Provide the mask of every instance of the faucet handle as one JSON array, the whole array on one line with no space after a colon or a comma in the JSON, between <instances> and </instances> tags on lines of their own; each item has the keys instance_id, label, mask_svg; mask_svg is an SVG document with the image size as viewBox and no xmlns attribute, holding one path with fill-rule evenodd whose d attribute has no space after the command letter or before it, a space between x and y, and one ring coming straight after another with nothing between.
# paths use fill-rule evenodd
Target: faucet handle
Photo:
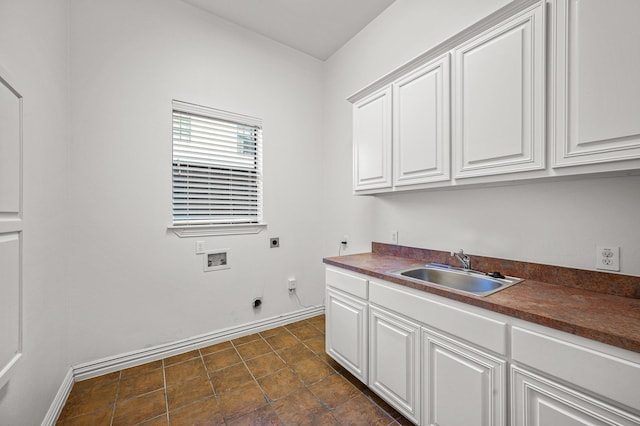
<instances>
[{"instance_id":1,"label":"faucet handle","mask_svg":"<svg viewBox=\"0 0 640 426\"><path fill-rule=\"evenodd\" d=\"M458 253L451 253L451 256L455 256L462 264L465 270L469 270L470 268L470 263L471 259L465 254L464 253L463 249L460 249Z\"/></svg>"}]
</instances>

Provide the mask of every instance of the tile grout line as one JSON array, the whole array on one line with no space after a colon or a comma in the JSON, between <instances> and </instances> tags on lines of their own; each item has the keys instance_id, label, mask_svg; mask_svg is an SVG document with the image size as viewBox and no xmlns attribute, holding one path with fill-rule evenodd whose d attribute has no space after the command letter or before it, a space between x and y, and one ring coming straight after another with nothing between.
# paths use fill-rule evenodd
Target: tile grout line
<instances>
[{"instance_id":1,"label":"tile grout line","mask_svg":"<svg viewBox=\"0 0 640 426\"><path fill-rule=\"evenodd\" d=\"M163 358L161 361L162 362L163 384L164 395L166 412L167 425L170 425L169 411L167 386L165 368L165 362Z\"/></svg>"},{"instance_id":2,"label":"tile grout line","mask_svg":"<svg viewBox=\"0 0 640 426\"><path fill-rule=\"evenodd\" d=\"M273 402L266 393L266 392L260 384L260 383L246 363L246 361L236 348L236 351L240 357L247 370L262 392L264 397L267 402L267 406L271 408L280 422L285 426L285 423L280 417L276 411L272 407ZM276 356L280 358L279 355L267 340L259 332L255 334L257 334L273 352ZM285 366L288 364L283 360L282 360ZM235 343L231 342L234 347L235 349ZM251 359L259 358L257 356ZM275 371L277 372L283 369L280 369ZM262 376L267 377L268 375ZM248 412L244 415L249 414ZM276 372L271 372L273 374ZM263 354L262 356L267 354Z\"/></svg>"},{"instance_id":3,"label":"tile grout line","mask_svg":"<svg viewBox=\"0 0 640 426\"><path fill-rule=\"evenodd\" d=\"M305 386L323 406L327 407L328 412L335 418L333 415L339 408L361 395L377 407L382 408L377 404L367 395L359 389L346 377L339 371L330 365L318 354L309 346L305 342L294 335L304 346L316 355L314 356L334 371L333 373L315 383L317 383L335 374L341 377L349 383L359 394L343 402L332 409L331 409L305 384ZM326 338L326 332L320 329L306 319L308 324L319 332L323 338ZM391 423L395 420L389 415L391 419ZM306 340L308 340L317 336L313 336ZM383 411L388 415L384 409ZM337 418L336 421L340 422Z\"/></svg>"},{"instance_id":4,"label":"tile grout line","mask_svg":"<svg viewBox=\"0 0 640 426\"><path fill-rule=\"evenodd\" d=\"M310 387L303 380L303 385L320 404L320 405L326 409L326 412L340 424L343 424L334 416L334 412L341 406L355 398L356 397L352 398L337 406L332 409L328 407L324 401L310 389ZM314 383L315 384L335 374L343 377L340 372L331 366L322 359L319 354L315 353L305 342L294 335L304 347L311 351L314 355L317 358L325 364L335 372L323 378ZM322 337L326 339L326 334L308 322L308 320L304 320L311 326L320 332ZM356 390L360 391L356 387Z\"/></svg>"},{"instance_id":5,"label":"tile grout line","mask_svg":"<svg viewBox=\"0 0 640 426\"><path fill-rule=\"evenodd\" d=\"M212 383L210 379L209 373L204 362L204 356L200 350L200 349L193 350L198 352L198 356L166 366L165 364L165 360L172 357L169 357L161 360L163 364L163 371L165 383L165 396L167 416L170 420L169 414L170 410L168 404L168 387L166 383L166 373L164 373L164 368L169 367L169 368L175 366L192 361L199 358L203 364L204 369L206 378L212 391L213 398L215 398L219 408L219 399L216 393ZM206 395L202 397L189 402L174 409L175 410L181 410L188 406L207 399L211 397ZM182 380L183 381L191 380L197 378L197 376L193 376ZM215 352L211 354L207 354L207 356L213 355L218 352ZM181 382L176 382L175 386L176 384ZM144 420L146 421L150 419Z\"/></svg>"},{"instance_id":6,"label":"tile grout line","mask_svg":"<svg viewBox=\"0 0 640 426\"><path fill-rule=\"evenodd\" d=\"M204 356L201 350L203 348L198 349L199 356L204 368L206 377L208 381L218 408L220 415L225 423L226 424L220 405L220 399L218 394L214 386L206 364L204 360ZM185 405L185 407L193 403L198 402L209 398L206 396L202 398ZM211 354L207 355L210 356L222 351L218 351Z\"/></svg>"},{"instance_id":7,"label":"tile grout line","mask_svg":"<svg viewBox=\"0 0 640 426\"><path fill-rule=\"evenodd\" d=\"M317 400L318 398L314 393L310 391L304 381L299 377L297 373L292 367L277 351L267 340L263 335L259 333L255 333L259 338L244 344L248 344L257 341L262 340L283 363L284 367L270 373L262 377L267 377L287 368L301 381L302 386L308 390ZM242 346L243 344L238 345L232 341L230 342L236 351L245 367L249 372L252 378L256 383L262 392L267 402L267 406L271 407L276 400L271 400L266 392L260 384L251 370L248 366L244 357L240 353L237 348L237 346ZM288 329L286 325L282 327L286 330L281 333L276 333L275 335L286 332L304 346L310 350L299 338ZM282 423L285 424L275 410L274 409L275 414ZM262 354L250 359L254 359L268 354ZM289 394L279 399L282 399L292 394ZM244 413L241 417L251 413ZM279 349L284 349L291 346L287 346ZM311 351L316 357L315 352ZM318 401L323 405L322 401Z\"/></svg>"},{"instance_id":8,"label":"tile grout line","mask_svg":"<svg viewBox=\"0 0 640 426\"><path fill-rule=\"evenodd\" d=\"M122 369L118 374L116 393L113 405L111 418L110 421L110 426L113 426L113 423L115 419L116 404L117 405L120 388L120 384L122 377Z\"/></svg>"},{"instance_id":9,"label":"tile grout line","mask_svg":"<svg viewBox=\"0 0 640 426\"><path fill-rule=\"evenodd\" d=\"M271 404L270 399L252 372L249 368L244 358L237 349L236 345L233 341L229 341L234 349L240 358L243 364L251 376L253 380L260 389L268 406ZM254 333L259 336L259 339L261 339L271 348L270 344L258 333ZM247 342L250 343L252 342ZM237 345L240 346L242 345Z\"/></svg>"},{"instance_id":10,"label":"tile grout line","mask_svg":"<svg viewBox=\"0 0 640 426\"><path fill-rule=\"evenodd\" d=\"M315 400L319 402L320 406L324 408L328 414L332 417L339 423L339 422L333 415L332 410L328 408L324 402L314 393L300 376L290 363L285 360L275 348L267 341L263 338L279 359L284 363L285 367L289 368L297 378L301 381L303 388L307 390L312 395ZM289 329L285 326L284 327L286 332L293 337L306 348L312 352L314 357L320 359L320 361L325 362L317 354ZM338 372L330 366L329 367L335 372L326 377ZM291 346L281 347L280 350L286 349ZM304 321L309 325L313 327L306 319ZM292 393L283 397L284 398L290 396L293 392ZM280 419L284 425L286 423ZM320 334L324 336L324 332ZM276 374L274 372L270 374ZM316 328L316 330L321 331Z\"/></svg>"},{"instance_id":11,"label":"tile grout line","mask_svg":"<svg viewBox=\"0 0 640 426\"><path fill-rule=\"evenodd\" d=\"M300 340L304 345L308 348L322 361L335 371L339 375L349 382L356 390L370 402L387 414L391 418L391 422L386 426L388 426L397 421L398 420L393 417L371 397L370 395L366 394L359 389L346 377L339 371L332 367L323 359L319 355L314 352L312 348L307 345L304 341ZM326 330L324 331L319 328L312 323L307 319L308 324L320 332L322 336L326 338ZM336 406L334 410L348 402L357 397L351 399L338 406Z\"/></svg>"},{"instance_id":12,"label":"tile grout line","mask_svg":"<svg viewBox=\"0 0 640 426\"><path fill-rule=\"evenodd\" d=\"M292 367L273 347L268 341L267 343L274 352L293 373L301 382L304 388L319 402L320 406L324 408L328 414L336 420L336 422L340 423L338 419L333 416L333 410L328 407L310 388L305 382ZM326 362L299 338L288 329L285 324L284 328L286 332L293 336L296 340L313 353L313 355L321 361L326 364ZM328 367L332 369L334 373L328 375L328 377L334 374L339 374L334 368L327 364ZM291 346L287 346L279 349L285 349ZM325 378L318 380L318 382L327 378ZM324 332L320 334L324 337ZM282 398L286 397L292 394L290 394ZM307 322L306 318L304 321ZM286 422L281 422L284 424ZM312 326L314 325L308 324Z\"/></svg>"},{"instance_id":13,"label":"tile grout line","mask_svg":"<svg viewBox=\"0 0 640 426\"><path fill-rule=\"evenodd\" d=\"M347 377L348 370L338 368L340 365L331 365L325 354L326 347L319 347L321 338L326 340L326 330L323 331L321 321L316 319L313 323L307 319L303 319L292 324L297 324L292 329L288 328L291 324L283 325L279 332L265 337L261 332L256 332L252 340L241 343L232 342L241 338L229 340L229 347L234 349L234 353L240 358L240 362L249 373L251 380L258 385L266 404L246 413L232 417L228 420L234 421L248 415L255 415L256 411L265 409L277 418L282 424L286 424L274 408L276 402L295 394L295 390L272 401L254 373L249 367L248 362L261 357L275 355L274 360L281 362L283 366L273 365L276 370L264 375L260 379L276 374L285 368L289 369L301 384L300 389L306 390L322 408L317 414L325 413L338 424L342 424L336 416L337 410L361 395L374 407L384 413L386 418L390 420L387 426L400 425L401 413L392 414L376 402L377 395L355 385L352 378ZM310 387L334 375L345 380L357 391L355 396L343 402L331 409L312 391ZM294 367L294 363L302 363L307 359L311 362L311 367L318 360L328 368L326 376L311 382L314 376L313 369L309 370L311 375L309 383L305 382L300 374ZM220 396L221 392L217 393L204 357L214 356L226 348L206 355L199 347L195 352L196 356L190 359L199 358L205 370L205 378L209 380L209 386L216 400L223 423L227 422L222 413L220 402ZM124 370L120 370L118 374L115 395L109 425L113 426L115 422L115 415L118 404L123 402L122 393L125 389L121 383L124 377ZM171 422L168 401L168 387L166 370L169 366L165 359L160 360L163 377L163 386L165 406L166 411L164 416L169 426ZM293 336L293 343L277 349L267 339L280 334L284 335ZM247 357L243 356L239 348L244 345L254 344L259 347L261 341L266 347L262 349L270 348L266 353L257 354L260 349L250 348L247 352ZM280 352L287 353L293 357L291 363L286 361L284 357ZM287 349L299 345L300 351L282 352ZM293 332L304 327L311 327L297 334ZM211 397L206 396L190 402L194 403ZM314 331L320 334L309 336L309 331ZM301 372L306 374L307 369L299 366ZM144 420L145 421L162 418L162 414L151 419ZM264 365L270 368L268 360ZM303 356L305 358L295 360L299 356ZM320 351L315 351L310 344ZM228 366L214 371L222 370ZM386 401L378 399L381 403ZM171 365L179 365L179 362ZM150 391L142 395L154 392Z\"/></svg>"}]
</instances>

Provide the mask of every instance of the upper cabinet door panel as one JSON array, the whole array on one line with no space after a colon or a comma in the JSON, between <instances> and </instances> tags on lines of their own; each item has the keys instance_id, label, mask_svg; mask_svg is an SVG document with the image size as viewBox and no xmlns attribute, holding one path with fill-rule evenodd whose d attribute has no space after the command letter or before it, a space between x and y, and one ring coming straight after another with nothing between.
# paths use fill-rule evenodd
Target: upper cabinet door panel
<instances>
[{"instance_id":1,"label":"upper cabinet door panel","mask_svg":"<svg viewBox=\"0 0 640 426\"><path fill-rule=\"evenodd\" d=\"M490 175L544 168L544 78L545 72L544 49L544 5L539 3L455 49L453 88L453 129L455 178Z\"/></svg>"},{"instance_id":2,"label":"upper cabinet door panel","mask_svg":"<svg viewBox=\"0 0 640 426\"><path fill-rule=\"evenodd\" d=\"M396 186L426 183L446 180L450 179L449 154L450 139L449 132L449 76L450 60L448 54L413 72L393 84L394 182Z\"/></svg>"},{"instance_id":3,"label":"upper cabinet door panel","mask_svg":"<svg viewBox=\"0 0 640 426\"><path fill-rule=\"evenodd\" d=\"M389 86L354 104L353 111L354 191L384 188L390 188L392 184L391 166L392 158L392 148L391 144L392 132L391 114L392 110L391 87Z\"/></svg>"},{"instance_id":4,"label":"upper cabinet door panel","mask_svg":"<svg viewBox=\"0 0 640 426\"><path fill-rule=\"evenodd\" d=\"M555 111L553 131L554 145L554 166L565 166L640 158L640 54L638 48L640 44L640 27L637 20L640 15L640 2L636 0L617 0L613 2L604 0L554 0L553 5L553 27L551 48L553 88L553 104Z\"/></svg>"}]
</instances>

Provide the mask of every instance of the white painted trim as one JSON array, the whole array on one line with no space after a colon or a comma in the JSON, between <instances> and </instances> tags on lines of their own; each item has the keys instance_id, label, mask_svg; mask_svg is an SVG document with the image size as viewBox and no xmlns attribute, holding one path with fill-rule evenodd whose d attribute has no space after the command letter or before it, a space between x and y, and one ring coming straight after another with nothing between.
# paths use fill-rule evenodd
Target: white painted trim
<instances>
[{"instance_id":1,"label":"white painted trim","mask_svg":"<svg viewBox=\"0 0 640 426\"><path fill-rule=\"evenodd\" d=\"M325 310L325 306L315 306L275 317L268 318L237 326L229 327L221 330L151 347L116 355L85 363L72 367L75 381L84 380L127 368L136 366L146 363L207 346L291 323L318 315L323 314Z\"/></svg>"},{"instance_id":2,"label":"white painted trim","mask_svg":"<svg viewBox=\"0 0 640 426\"><path fill-rule=\"evenodd\" d=\"M6 383L8 383L12 376L15 370L15 367L22 356L22 352L17 352L12 358L6 365L0 367L0 390L4 387Z\"/></svg>"},{"instance_id":3,"label":"white painted trim","mask_svg":"<svg viewBox=\"0 0 640 426\"><path fill-rule=\"evenodd\" d=\"M47 412L41 424L43 426L54 426L57 420L60 415L70 393L74 382L73 368L69 368L58 391Z\"/></svg>"},{"instance_id":4,"label":"white painted trim","mask_svg":"<svg viewBox=\"0 0 640 426\"><path fill-rule=\"evenodd\" d=\"M200 105L173 99L172 102L172 109L182 112L216 118L222 120L230 121L247 125L250 125L262 128L262 119L255 117L222 110Z\"/></svg>"},{"instance_id":5,"label":"white painted trim","mask_svg":"<svg viewBox=\"0 0 640 426\"><path fill-rule=\"evenodd\" d=\"M169 225L168 229L172 230L176 235L182 238L187 237L215 236L230 235L253 234L257 234L267 227L266 223L261 224L245 224L223 225Z\"/></svg>"}]
</instances>

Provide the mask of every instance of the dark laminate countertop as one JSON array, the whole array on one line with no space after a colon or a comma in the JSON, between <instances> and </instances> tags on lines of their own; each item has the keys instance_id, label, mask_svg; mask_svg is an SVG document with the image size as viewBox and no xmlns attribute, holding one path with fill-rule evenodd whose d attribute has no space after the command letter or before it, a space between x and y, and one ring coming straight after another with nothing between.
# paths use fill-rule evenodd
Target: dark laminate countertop
<instances>
[{"instance_id":1,"label":"dark laminate countertop","mask_svg":"<svg viewBox=\"0 0 640 426\"><path fill-rule=\"evenodd\" d=\"M525 278L525 281L485 297L481 297L403 279L386 272L391 270L423 265L427 262L447 263L449 253L440 252L422 249L409 249L400 251L396 246L374 243L372 253L357 254L323 259L325 264L332 265L448 298L601 342L640 353L640 299L637 294L640 287L640 277L628 276L503 260L470 256L478 262L472 267L485 271L500 270L503 274ZM563 277L562 284L543 282L536 279L542 272L551 277ZM611 292L603 284L611 281Z\"/></svg>"}]
</instances>

